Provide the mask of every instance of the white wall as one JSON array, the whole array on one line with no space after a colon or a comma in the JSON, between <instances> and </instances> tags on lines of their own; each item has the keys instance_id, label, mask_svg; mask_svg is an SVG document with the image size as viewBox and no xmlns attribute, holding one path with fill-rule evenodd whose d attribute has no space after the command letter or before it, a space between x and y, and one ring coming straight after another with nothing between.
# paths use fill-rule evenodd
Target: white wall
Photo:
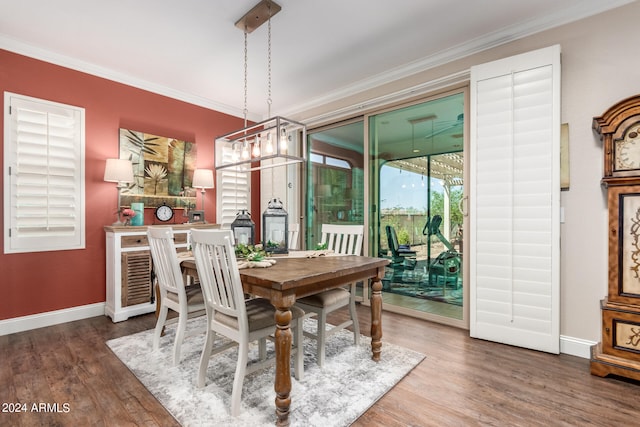
<instances>
[{"instance_id":1,"label":"white wall","mask_svg":"<svg viewBox=\"0 0 640 427\"><path fill-rule=\"evenodd\" d=\"M603 170L603 153L602 144L592 130L592 120L618 101L640 93L640 55L637 55L637 18L640 14L640 3L633 4L566 27L566 31L557 32L563 50L562 61L563 72L562 121L569 124L570 142L570 190L562 193L561 203L565 208L565 222L562 228L562 277L561 334L599 341L601 326L599 302L607 293L608 260L606 191L599 185Z\"/></svg>"},{"instance_id":2,"label":"white wall","mask_svg":"<svg viewBox=\"0 0 640 427\"><path fill-rule=\"evenodd\" d=\"M640 55L638 51L638 18L640 14L640 3L636 2L611 11L551 30L477 54L352 97L298 114L293 118L302 121L336 109L365 104L367 100L466 71L472 65L560 43L562 51L562 123L569 123L570 175L570 190L562 192L561 199L565 220L561 228L561 336L584 343L600 341L601 317L599 302L607 293L607 216L605 192L600 185L603 160L601 143L591 129L592 117L600 115L613 104L623 99L640 93Z\"/></svg>"}]
</instances>

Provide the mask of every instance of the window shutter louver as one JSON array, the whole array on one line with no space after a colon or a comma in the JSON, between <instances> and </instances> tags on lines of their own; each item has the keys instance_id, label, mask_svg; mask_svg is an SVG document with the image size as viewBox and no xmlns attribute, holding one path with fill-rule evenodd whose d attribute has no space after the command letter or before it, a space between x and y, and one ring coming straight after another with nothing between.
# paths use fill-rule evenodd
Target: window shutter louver
<instances>
[{"instance_id":1,"label":"window shutter louver","mask_svg":"<svg viewBox=\"0 0 640 427\"><path fill-rule=\"evenodd\" d=\"M472 68L471 161L471 249L470 336L555 353L559 353L559 172L560 96L559 47L555 46Z\"/></svg>"},{"instance_id":2,"label":"window shutter louver","mask_svg":"<svg viewBox=\"0 0 640 427\"><path fill-rule=\"evenodd\" d=\"M5 158L9 168L5 199L5 219L10 237L5 240L5 252L25 252L84 248L84 109L13 95L5 94L5 103L10 105L10 114L6 121L9 135L5 144Z\"/></svg>"},{"instance_id":3,"label":"window shutter louver","mask_svg":"<svg viewBox=\"0 0 640 427\"><path fill-rule=\"evenodd\" d=\"M239 210L244 209L250 212L250 172L235 170L237 168L227 168L218 172L218 178L219 188L217 192L217 220L223 228L230 228L231 223L234 221ZM221 149L219 147L215 155L220 155L224 157L224 161L231 162L232 151L228 146Z\"/></svg>"}]
</instances>

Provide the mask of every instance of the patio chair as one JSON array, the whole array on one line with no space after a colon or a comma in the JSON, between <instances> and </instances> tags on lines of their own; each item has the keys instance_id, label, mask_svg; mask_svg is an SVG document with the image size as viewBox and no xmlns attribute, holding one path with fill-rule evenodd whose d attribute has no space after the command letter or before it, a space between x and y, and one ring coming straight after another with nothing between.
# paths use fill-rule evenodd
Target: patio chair
<instances>
[{"instance_id":1,"label":"patio chair","mask_svg":"<svg viewBox=\"0 0 640 427\"><path fill-rule=\"evenodd\" d=\"M386 225L385 230L389 247L391 254L391 263L389 267L391 267L393 271L392 281L401 282L404 271L413 270L417 263L416 255L417 255L416 251L400 247L398 241L395 229L390 225Z\"/></svg>"}]
</instances>

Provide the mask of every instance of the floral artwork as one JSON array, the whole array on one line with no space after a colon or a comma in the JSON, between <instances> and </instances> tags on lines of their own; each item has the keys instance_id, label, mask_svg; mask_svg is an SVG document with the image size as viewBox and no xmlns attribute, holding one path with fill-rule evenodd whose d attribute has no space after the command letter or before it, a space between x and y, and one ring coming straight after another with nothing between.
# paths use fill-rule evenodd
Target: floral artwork
<instances>
[{"instance_id":1,"label":"floral artwork","mask_svg":"<svg viewBox=\"0 0 640 427\"><path fill-rule=\"evenodd\" d=\"M163 137L127 129L120 129L120 158L130 159L133 165L135 181L122 190L120 202L124 205L129 205L133 202L143 202L145 207L156 207L165 203L170 206L179 208L194 205L196 200L196 190L192 188L193 173L196 167L196 144L168 137Z\"/></svg>"}]
</instances>

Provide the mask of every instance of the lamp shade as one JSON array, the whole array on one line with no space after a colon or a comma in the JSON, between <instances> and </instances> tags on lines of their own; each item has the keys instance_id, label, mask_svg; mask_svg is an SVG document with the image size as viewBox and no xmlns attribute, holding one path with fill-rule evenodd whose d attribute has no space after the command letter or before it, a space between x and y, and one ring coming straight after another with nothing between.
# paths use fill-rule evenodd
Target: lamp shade
<instances>
[{"instance_id":1,"label":"lamp shade","mask_svg":"<svg viewBox=\"0 0 640 427\"><path fill-rule=\"evenodd\" d=\"M196 169L193 176L192 185L194 188L198 188L205 189L214 188L214 184L213 171L208 169Z\"/></svg>"},{"instance_id":2,"label":"lamp shade","mask_svg":"<svg viewBox=\"0 0 640 427\"><path fill-rule=\"evenodd\" d=\"M125 159L107 159L106 164L104 176L104 181L111 182L134 182L132 161Z\"/></svg>"}]
</instances>

